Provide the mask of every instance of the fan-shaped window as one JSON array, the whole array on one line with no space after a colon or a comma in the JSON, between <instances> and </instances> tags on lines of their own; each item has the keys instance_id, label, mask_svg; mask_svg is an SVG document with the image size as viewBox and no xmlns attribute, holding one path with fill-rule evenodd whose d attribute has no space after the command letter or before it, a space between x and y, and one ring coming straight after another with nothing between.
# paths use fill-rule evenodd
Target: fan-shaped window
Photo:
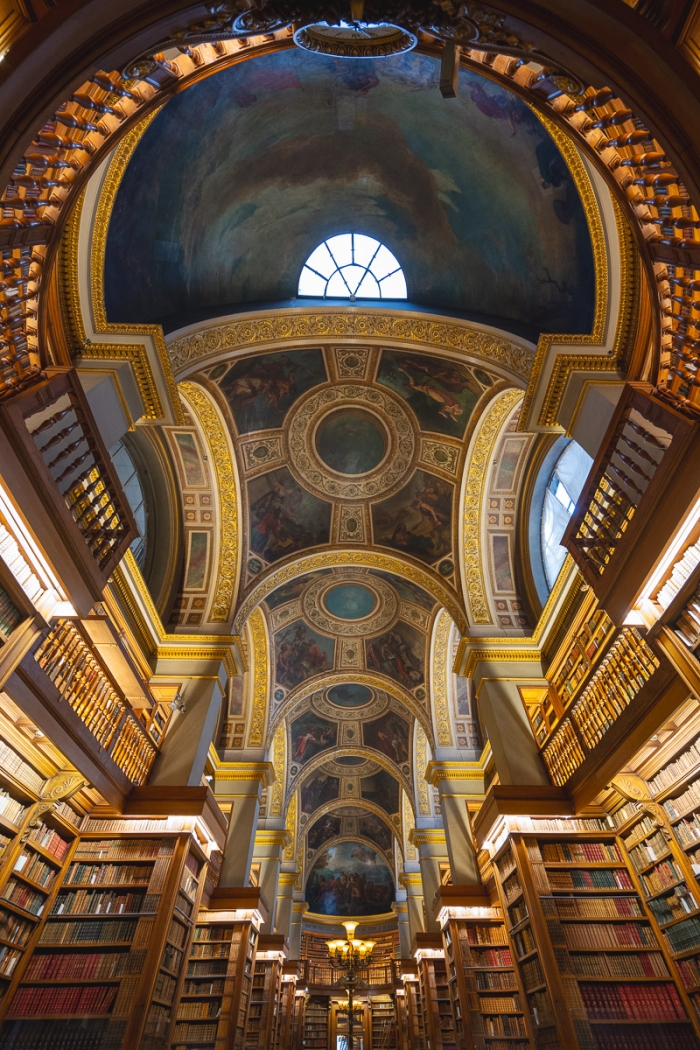
<instances>
[{"instance_id":1,"label":"fan-shaped window","mask_svg":"<svg viewBox=\"0 0 700 1050\"><path fill-rule=\"evenodd\" d=\"M375 239L362 234L346 233L330 238L319 245L309 257L301 272L298 289L298 296L355 299L407 299L407 287L403 272L395 256L385 246Z\"/></svg>"},{"instance_id":2,"label":"fan-shaped window","mask_svg":"<svg viewBox=\"0 0 700 1050\"><path fill-rule=\"evenodd\" d=\"M145 560L147 519L146 503L143 488L134 462L129 452L120 440L110 451L111 457L140 534L131 545L132 553L141 569Z\"/></svg>"},{"instance_id":3,"label":"fan-shaped window","mask_svg":"<svg viewBox=\"0 0 700 1050\"><path fill-rule=\"evenodd\" d=\"M551 589L561 569L566 556L566 550L560 543L567 525L574 511L580 493L593 461L583 448L574 441L570 441L557 460L547 482L542 509L541 524L541 547L544 570L548 585Z\"/></svg>"}]
</instances>

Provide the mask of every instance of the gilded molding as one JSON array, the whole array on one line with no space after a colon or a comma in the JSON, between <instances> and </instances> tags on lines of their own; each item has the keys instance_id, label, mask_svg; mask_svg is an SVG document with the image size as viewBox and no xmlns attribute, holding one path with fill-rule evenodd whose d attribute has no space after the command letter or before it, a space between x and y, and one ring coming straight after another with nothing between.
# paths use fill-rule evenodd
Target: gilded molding
<instances>
[{"instance_id":1,"label":"gilded molding","mask_svg":"<svg viewBox=\"0 0 700 1050\"><path fill-rule=\"evenodd\" d=\"M443 762L431 761L428 765L426 771L426 780L435 787L442 781L461 781L465 780L484 781L484 768L473 768L462 762Z\"/></svg>"},{"instance_id":2,"label":"gilded molding","mask_svg":"<svg viewBox=\"0 0 700 1050\"><path fill-rule=\"evenodd\" d=\"M473 678L477 666L480 661L485 661L490 663L497 662L541 663L542 655L540 649L530 649L522 648L517 650L507 649L500 649L480 648L470 650L463 673L465 677ZM502 642L504 639L493 639L492 641ZM523 639L517 639L522 643Z\"/></svg>"},{"instance_id":3,"label":"gilded molding","mask_svg":"<svg viewBox=\"0 0 700 1050\"><path fill-rule=\"evenodd\" d=\"M284 726L280 725L273 742L273 763L275 771L275 782L271 790L269 813L272 817L281 816L283 806L285 782L285 756L286 747Z\"/></svg>"},{"instance_id":4,"label":"gilded molding","mask_svg":"<svg viewBox=\"0 0 700 1050\"><path fill-rule=\"evenodd\" d=\"M486 474L490 463L493 445L506 419L523 396L522 390L509 389L494 400L482 417L471 451L465 486L462 519L462 559L465 587L471 622L476 625L486 625L492 623L486 592L482 560L481 537L482 507Z\"/></svg>"},{"instance_id":5,"label":"gilded molding","mask_svg":"<svg viewBox=\"0 0 700 1050\"><path fill-rule=\"evenodd\" d=\"M286 847L289 843L290 837L287 830L265 829L255 831L255 845L263 847L268 846L279 846Z\"/></svg>"},{"instance_id":6,"label":"gilded molding","mask_svg":"<svg viewBox=\"0 0 700 1050\"><path fill-rule=\"evenodd\" d=\"M433 713L436 730L436 741L438 746L450 747L454 746L449 709L448 652L452 621L448 613L443 609L439 613L436 619L433 633L432 656L431 694L433 703Z\"/></svg>"},{"instance_id":7,"label":"gilded molding","mask_svg":"<svg viewBox=\"0 0 700 1050\"><path fill-rule=\"evenodd\" d=\"M415 775L418 798L418 811L420 815L430 815L431 809L428 785L425 779L425 772L427 765L427 739L421 727L417 726L415 733Z\"/></svg>"},{"instance_id":8,"label":"gilded molding","mask_svg":"<svg viewBox=\"0 0 700 1050\"><path fill-rule=\"evenodd\" d=\"M410 834L410 839L413 844L418 847L422 845L446 845L446 837L444 829L413 829Z\"/></svg>"},{"instance_id":9,"label":"gilded molding","mask_svg":"<svg viewBox=\"0 0 700 1050\"><path fill-rule=\"evenodd\" d=\"M184 422L172 368L161 326L156 325L126 324L110 324L107 320L104 296L104 268L108 230L115 199L126 168L144 133L160 111L162 106L150 112L123 137L113 154L102 186L93 224L90 258L90 285L92 314L96 333L120 336L138 335L150 337L153 341L175 421L181 426ZM121 357L130 360L133 365L147 417L155 419L163 418L163 412L145 347L94 343L82 351L82 356L97 359Z\"/></svg>"},{"instance_id":10,"label":"gilded molding","mask_svg":"<svg viewBox=\"0 0 700 1050\"><path fill-rule=\"evenodd\" d=\"M323 752L316 755L301 767L294 778L290 778L289 790L295 790L296 786L308 778L311 774L325 765L333 758L357 755L360 751L367 760L387 771L400 785L406 791L411 791L412 787L409 777L404 773L403 769L387 757L374 750L369 751L360 741L344 746L337 746L330 752ZM361 803L361 797L357 795L357 805ZM410 768L410 763L405 763L406 768ZM343 800L348 804L348 797Z\"/></svg>"},{"instance_id":11,"label":"gilded molding","mask_svg":"<svg viewBox=\"0 0 700 1050\"><path fill-rule=\"evenodd\" d=\"M286 829L290 836L290 840L284 850L283 857L285 861L294 861L297 832L297 794L295 791L291 796L287 810L286 821ZM296 879L296 872L293 878Z\"/></svg>"},{"instance_id":12,"label":"gilded molding","mask_svg":"<svg viewBox=\"0 0 700 1050\"><path fill-rule=\"evenodd\" d=\"M409 834L415 825L415 821L410 796L404 791L403 796L402 814L403 822L404 848L407 860L417 860L417 852L415 848L409 840Z\"/></svg>"},{"instance_id":13,"label":"gilded molding","mask_svg":"<svg viewBox=\"0 0 700 1050\"><path fill-rule=\"evenodd\" d=\"M311 826L321 817L337 809L344 808L350 805L364 810L369 813L373 813L383 820L396 836L398 835L396 828L391 818L383 808L367 799L358 797L353 800L344 795L319 807L311 814L303 814L301 819L305 822L301 825L301 834L303 838ZM292 797L297 797L296 791ZM403 795L407 794L404 789Z\"/></svg>"},{"instance_id":14,"label":"gilded molding","mask_svg":"<svg viewBox=\"0 0 700 1050\"><path fill-rule=\"evenodd\" d=\"M215 771L215 783L224 782L259 782L264 789L274 783L275 777L274 766L269 762L221 762L217 764Z\"/></svg>"},{"instance_id":15,"label":"gilded molding","mask_svg":"<svg viewBox=\"0 0 700 1050\"><path fill-rule=\"evenodd\" d=\"M263 746L266 725L268 682L268 655L269 651L266 624L264 616L260 608L255 608L251 614L249 624L251 640L253 672L253 692L251 720L248 735L248 746Z\"/></svg>"},{"instance_id":16,"label":"gilded molding","mask_svg":"<svg viewBox=\"0 0 700 1050\"><path fill-rule=\"evenodd\" d=\"M457 320L447 322L433 317L408 316L398 311L363 311L356 307L317 308L313 313L293 311L271 311L250 317L205 325L196 331L170 340L167 345L172 366L176 373L195 365L200 366L218 355L268 345L357 338L417 345L443 351L457 352L482 360L486 365L499 367L524 382L528 380L535 355L531 348L477 329L465 322Z\"/></svg>"},{"instance_id":17,"label":"gilded molding","mask_svg":"<svg viewBox=\"0 0 700 1050\"><path fill-rule=\"evenodd\" d=\"M446 608L460 631L464 633L467 627L463 611L458 604L454 592L442 583L437 575L417 566L409 565L398 557L373 551L355 550L336 550L308 555L274 570L262 579L247 596L236 613L234 628L244 624L253 611L266 596L282 584L299 575L303 575L322 568L352 566L376 568L399 575L418 584Z\"/></svg>"},{"instance_id":18,"label":"gilded molding","mask_svg":"<svg viewBox=\"0 0 700 1050\"><path fill-rule=\"evenodd\" d=\"M180 389L201 423L210 450L219 497L220 526L219 531L219 553L216 582L208 619L212 623L227 623L231 617L238 575L239 547L239 504L235 470L226 430L212 401L203 389L194 382L182 382Z\"/></svg>"}]
</instances>

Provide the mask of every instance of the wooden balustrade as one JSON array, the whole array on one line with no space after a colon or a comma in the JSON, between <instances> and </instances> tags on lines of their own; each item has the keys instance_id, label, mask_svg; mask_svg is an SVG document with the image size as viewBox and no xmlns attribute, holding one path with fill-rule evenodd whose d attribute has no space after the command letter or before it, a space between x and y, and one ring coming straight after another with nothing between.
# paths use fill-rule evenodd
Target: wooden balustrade
<instances>
[{"instance_id":1,"label":"wooden balustrade","mask_svg":"<svg viewBox=\"0 0 700 1050\"><path fill-rule=\"evenodd\" d=\"M130 708L126 699L101 662L89 646L77 623L69 619L58 619L34 655L35 661L53 683L62 699L66 700L88 730L130 782L138 786L145 782L158 751Z\"/></svg>"},{"instance_id":2,"label":"wooden balustrade","mask_svg":"<svg viewBox=\"0 0 700 1050\"><path fill-rule=\"evenodd\" d=\"M631 383L626 385L563 540L596 595L615 623L623 620L663 552L669 533L677 527L695 497L697 472L700 461L698 426L659 398L648 384Z\"/></svg>"},{"instance_id":3,"label":"wooden balustrade","mask_svg":"<svg viewBox=\"0 0 700 1050\"><path fill-rule=\"evenodd\" d=\"M5 403L1 412L8 433L44 500L49 503L72 546L84 550L87 557L83 559L90 577L101 593L108 577L139 532L75 371L64 368L53 370L48 378Z\"/></svg>"}]
</instances>

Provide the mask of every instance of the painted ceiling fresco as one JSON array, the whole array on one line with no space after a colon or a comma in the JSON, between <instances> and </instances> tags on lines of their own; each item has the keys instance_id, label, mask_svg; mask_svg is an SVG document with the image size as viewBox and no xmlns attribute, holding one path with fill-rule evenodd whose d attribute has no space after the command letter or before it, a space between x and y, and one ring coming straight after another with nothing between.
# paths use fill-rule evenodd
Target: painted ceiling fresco
<instances>
[{"instance_id":1,"label":"painted ceiling fresco","mask_svg":"<svg viewBox=\"0 0 700 1050\"><path fill-rule=\"evenodd\" d=\"M324 849L315 861L307 878L305 898L312 912L327 915L373 915L387 912L394 898L394 882L388 866L379 853L363 842L355 841L341 841Z\"/></svg>"},{"instance_id":2,"label":"painted ceiling fresco","mask_svg":"<svg viewBox=\"0 0 700 1050\"><path fill-rule=\"evenodd\" d=\"M568 168L540 121L522 101L472 71L461 70L457 98L444 101L438 89L439 61L415 52L388 60L343 62L293 49L239 63L174 96L147 129L130 162L116 198L109 229L105 273L106 309L110 322L164 322L167 331L244 303L294 299L300 270L312 250L326 238L345 231L352 214L354 231L376 237L394 253L405 272L409 297L414 303L459 311L535 337L538 332L589 332L594 306L593 262L585 215ZM453 397L434 409L455 432L468 391ZM280 405L288 394L290 378L282 361L274 377ZM401 381L420 387L421 375L408 368ZM312 384L312 374L296 373L292 385Z\"/></svg>"}]
</instances>

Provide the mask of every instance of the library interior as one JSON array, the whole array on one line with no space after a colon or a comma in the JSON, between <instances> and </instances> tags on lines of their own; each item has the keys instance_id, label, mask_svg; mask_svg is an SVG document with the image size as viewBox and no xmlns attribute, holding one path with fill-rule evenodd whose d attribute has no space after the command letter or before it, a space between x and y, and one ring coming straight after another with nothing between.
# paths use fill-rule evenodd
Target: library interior
<instances>
[{"instance_id":1,"label":"library interior","mask_svg":"<svg viewBox=\"0 0 700 1050\"><path fill-rule=\"evenodd\" d=\"M0 0L0 1050L700 1050L700 0Z\"/></svg>"}]
</instances>

